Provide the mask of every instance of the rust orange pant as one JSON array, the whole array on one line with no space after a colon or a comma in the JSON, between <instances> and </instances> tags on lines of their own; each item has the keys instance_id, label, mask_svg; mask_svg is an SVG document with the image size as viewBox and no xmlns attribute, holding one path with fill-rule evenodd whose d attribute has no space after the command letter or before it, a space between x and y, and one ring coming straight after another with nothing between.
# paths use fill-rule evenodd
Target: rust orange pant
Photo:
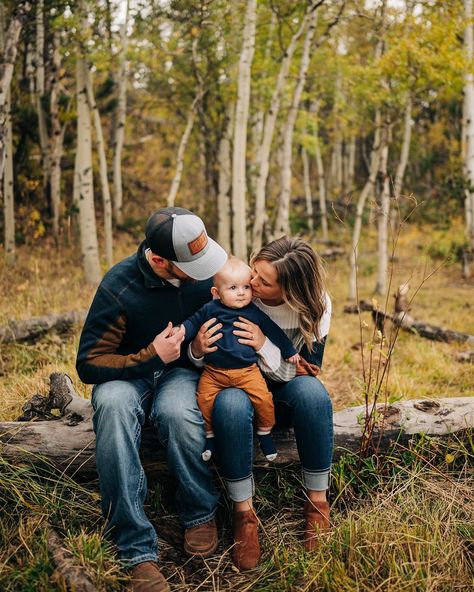
<instances>
[{"instance_id":1,"label":"rust orange pant","mask_svg":"<svg viewBox=\"0 0 474 592\"><path fill-rule=\"evenodd\" d=\"M240 388L246 392L254 408L257 428L271 429L275 422L273 398L257 365L254 364L248 367L239 369L222 369L207 364L204 369L197 388L197 401L205 422L206 433L212 432L212 425L211 421L213 404L218 393L223 389L231 387Z\"/></svg>"}]
</instances>

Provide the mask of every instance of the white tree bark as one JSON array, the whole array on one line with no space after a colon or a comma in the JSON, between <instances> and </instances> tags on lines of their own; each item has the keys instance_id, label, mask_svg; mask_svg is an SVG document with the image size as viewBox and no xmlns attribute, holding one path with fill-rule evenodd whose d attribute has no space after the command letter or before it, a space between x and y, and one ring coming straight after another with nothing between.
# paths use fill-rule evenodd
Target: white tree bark
<instances>
[{"instance_id":1,"label":"white tree bark","mask_svg":"<svg viewBox=\"0 0 474 592\"><path fill-rule=\"evenodd\" d=\"M171 207L175 205L175 202L181 181L182 173L184 166L184 154L195 122L197 102L200 100L200 96L196 96L192 104L189 112L185 129L180 141L177 154L177 158L175 174L170 188L167 200L167 205Z\"/></svg>"},{"instance_id":2,"label":"white tree bark","mask_svg":"<svg viewBox=\"0 0 474 592\"><path fill-rule=\"evenodd\" d=\"M53 49L51 87L50 106L51 125L50 156L51 165L50 178L51 200L53 216L53 232L56 239L59 234L59 223L61 204L61 160L63 151L64 127L62 127L59 117L59 100L60 72L61 65L58 34L53 34Z\"/></svg>"},{"instance_id":3,"label":"white tree bark","mask_svg":"<svg viewBox=\"0 0 474 592\"><path fill-rule=\"evenodd\" d=\"M412 100L409 94L406 101L404 121L404 131L400 159L395 176L394 189L394 195L395 199L399 199L401 195L406 168L408 163L411 140L411 133L413 124L412 115Z\"/></svg>"},{"instance_id":4,"label":"white tree bark","mask_svg":"<svg viewBox=\"0 0 474 592\"><path fill-rule=\"evenodd\" d=\"M99 158L99 165L102 196L104 212L104 232L106 261L109 268L113 265L113 236L112 205L108 179L105 145L100 115L99 110L94 95L92 81L92 76L89 67L86 67L84 71L88 104L89 109L92 111L96 136L97 150Z\"/></svg>"},{"instance_id":5,"label":"white tree bark","mask_svg":"<svg viewBox=\"0 0 474 592\"><path fill-rule=\"evenodd\" d=\"M243 39L239 63L239 69L237 87L237 97L235 111L232 176L232 227L233 251L235 255L243 260L247 260L246 199L246 162L247 126L250 98L251 68L254 55L257 11L257 0L247 0L246 12L244 19Z\"/></svg>"},{"instance_id":6,"label":"white tree bark","mask_svg":"<svg viewBox=\"0 0 474 592\"><path fill-rule=\"evenodd\" d=\"M91 130L90 113L87 99L86 80L85 70L87 66L82 53L78 51L76 65L77 107L77 144L75 160L74 181L74 202L79 210L79 222L82 258L86 281L96 285L100 282L101 276L98 248L93 189Z\"/></svg>"},{"instance_id":7,"label":"white tree bark","mask_svg":"<svg viewBox=\"0 0 474 592\"><path fill-rule=\"evenodd\" d=\"M3 181L4 197L4 238L5 260L6 265L11 266L15 264L16 257L15 236L14 194L13 159L13 147L12 130L11 111L10 90L8 90L6 100L5 107L7 115L5 127L6 127L5 152L5 164Z\"/></svg>"},{"instance_id":8,"label":"white tree bark","mask_svg":"<svg viewBox=\"0 0 474 592\"><path fill-rule=\"evenodd\" d=\"M3 54L3 60L0 66L0 178L2 178L4 172L5 158L5 139L6 135L5 128L7 116L5 106L8 92L10 88L18 46L19 37L24 23L32 7L31 3L27 1L20 1L17 4L11 16L9 26L5 36L5 42ZM0 187L3 189L1 182Z\"/></svg>"},{"instance_id":9,"label":"white tree bark","mask_svg":"<svg viewBox=\"0 0 474 592\"><path fill-rule=\"evenodd\" d=\"M345 189L347 192L351 192L353 188L354 176L355 168L356 146L356 136L354 132L350 136L348 147L348 151L347 166L345 172Z\"/></svg>"},{"instance_id":10,"label":"white tree bark","mask_svg":"<svg viewBox=\"0 0 474 592\"><path fill-rule=\"evenodd\" d=\"M302 147L303 176L305 197L307 218L307 224L308 230L311 234L314 228L313 219L313 213L312 196L310 178L310 172L308 155L306 149Z\"/></svg>"},{"instance_id":11,"label":"white tree bark","mask_svg":"<svg viewBox=\"0 0 474 592\"><path fill-rule=\"evenodd\" d=\"M373 144L371 153L369 177L366 182L359 196L356 208L356 214L352 237L352 245L349 258L350 262L349 287L349 299L354 300L357 294L357 257L362 225L362 216L367 198L373 191L375 184L380 161L382 147L380 129L381 118L380 111L377 111L375 117L375 126Z\"/></svg>"},{"instance_id":12,"label":"white tree bark","mask_svg":"<svg viewBox=\"0 0 474 592\"><path fill-rule=\"evenodd\" d=\"M328 241L328 235L327 207L326 202L326 189L324 169L319 136L319 125L316 119L314 134L316 142L315 143L315 155L318 178L319 198L321 221L321 231L323 240ZM311 110L318 116L319 107L317 103L313 103Z\"/></svg>"},{"instance_id":13,"label":"white tree bark","mask_svg":"<svg viewBox=\"0 0 474 592\"><path fill-rule=\"evenodd\" d=\"M113 162L113 179L114 191L113 207L116 224L121 224L123 221L123 198L122 175L122 152L125 132L126 114L126 93L128 69L127 55L128 45L128 33L129 1L127 0L126 6L125 17L120 31L121 47L119 61L119 71L117 83L118 87L118 101L116 121L113 144L114 149Z\"/></svg>"},{"instance_id":14,"label":"white tree bark","mask_svg":"<svg viewBox=\"0 0 474 592\"><path fill-rule=\"evenodd\" d=\"M388 276L388 234L389 222L390 200L390 181L388 173L388 160L389 142L390 133L389 124L385 124L383 131L382 146L380 158L380 174L382 181L378 198L377 211L377 233L378 254L377 281L375 289L375 293L381 295L386 293Z\"/></svg>"},{"instance_id":15,"label":"white tree bark","mask_svg":"<svg viewBox=\"0 0 474 592\"><path fill-rule=\"evenodd\" d=\"M43 190L46 192L49 176L50 178L50 155L49 151L50 145L48 134L46 119L46 113L44 108L45 86L45 66L44 62L45 40L44 11L44 0L37 0L36 11L36 49L35 53L36 73L36 106L38 118L38 125L43 171Z\"/></svg>"},{"instance_id":16,"label":"white tree bark","mask_svg":"<svg viewBox=\"0 0 474 592\"><path fill-rule=\"evenodd\" d=\"M334 123L333 140L333 148L331 160L331 174L330 179L331 195L338 199L342 191L343 181L343 141L340 120L340 110L343 103L342 90L342 76L338 70L336 77L334 98L333 119Z\"/></svg>"},{"instance_id":17,"label":"white tree bark","mask_svg":"<svg viewBox=\"0 0 474 592\"><path fill-rule=\"evenodd\" d=\"M13 166L12 122L11 121L11 103L10 90L9 88L6 95L5 106L6 117L5 128L5 166L3 180L3 202L4 224L4 240L5 262L7 266L13 266L15 263L15 228L14 205ZM5 10L4 3L0 2L0 52L4 52L5 38Z\"/></svg>"},{"instance_id":18,"label":"white tree bark","mask_svg":"<svg viewBox=\"0 0 474 592\"><path fill-rule=\"evenodd\" d=\"M464 172L466 188L465 208L466 212L466 230L467 240L471 249L474 249L474 76L472 72L472 68L474 51L473 14L473 0L464 0L465 16L466 24L464 34L464 45L466 60L466 70L464 74L464 93L465 97L464 101L465 141L465 149Z\"/></svg>"},{"instance_id":19,"label":"white tree bark","mask_svg":"<svg viewBox=\"0 0 474 592\"><path fill-rule=\"evenodd\" d=\"M312 5L307 12L300 26L291 39L289 44L284 53L275 87L272 96L269 109L266 115L265 119L263 135L258 156L259 170L255 200L255 216L253 230L253 246L254 250L260 249L262 245L262 237L265 220L265 199L266 187L269 170L269 163L271 148L275 126L280 107L282 93L296 46L299 39L305 30L309 19L316 8Z\"/></svg>"},{"instance_id":20,"label":"white tree bark","mask_svg":"<svg viewBox=\"0 0 474 592\"><path fill-rule=\"evenodd\" d=\"M231 249L231 204L230 197L232 166L231 161L231 147L234 112L234 105L231 101L227 107L226 116L226 121L223 134L220 140L218 154L219 177L218 182L217 211L218 219L217 240L222 247L229 253Z\"/></svg>"},{"instance_id":21,"label":"white tree bark","mask_svg":"<svg viewBox=\"0 0 474 592\"><path fill-rule=\"evenodd\" d=\"M408 163L411 140L411 133L413 124L412 115L412 100L410 94L407 94L404 118L404 127L402 144L399 162L397 168L394 182L393 193L395 202L394 203L395 207L391 208L390 217L392 228L395 232L396 226L399 222L398 218L399 206L400 206L399 202L401 195L406 168Z\"/></svg>"},{"instance_id":22,"label":"white tree bark","mask_svg":"<svg viewBox=\"0 0 474 592\"><path fill-rule=\"evenodd\" d=\"M254 197L255 197L257 189L258 178L260 167L259 157L260 155L260 147L262 139L264 126L264 121L265 111L264 113L263 105L255 114L251 121L252 144L252 152L249 178L252 192ZM268 32L264 56L264 62L265 68L269 63L270 55L273 39L273 35L277 19L275 11L272 11L272 16Z\"/></svg>"},{"instance_id":23,"label":"white tree bark","mask_svg":"<svg viewBox=\"0 0 474 592\"><path fill-rule=\"evenodd\" d=\"M34 53L34 45L28 40L25 45L25 73L28 81L28 85L31 105L36 108L35 78Z\"/></svg>"},{"instance_id":24,"label":"white tree bark","mask_svg":"<svg viewBox=\"0 0 474 592\"><path fill-rule=\"evenodd\" d=\"M315 10L310 13L303 47L303 51L296 85L294 91L292 101L283 132L283 140L282 153L283 159L281 173L281 188L274 234L277 238L285 234L290 234L289 217L291 198L292 162L292 151L294 130L298 113L298 109L305 83L310 60L310 52L316 26L317 11Z\"/></svg>"}]
</instances>

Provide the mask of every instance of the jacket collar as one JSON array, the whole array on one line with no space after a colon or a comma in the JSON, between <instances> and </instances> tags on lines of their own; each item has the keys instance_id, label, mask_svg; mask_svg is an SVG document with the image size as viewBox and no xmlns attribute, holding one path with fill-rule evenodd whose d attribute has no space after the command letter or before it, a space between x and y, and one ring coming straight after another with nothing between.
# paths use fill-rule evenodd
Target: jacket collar
<instances>
[{"instance_id":1,"label":"jacket collar","mask_svg":"<svg viewBox=\"0 0 474 592\"><path fill-rule=\"evenodd\" d=\"M147 260L145 254L146 249L148 248L145 240L138 246L137 257L137 262L139 269L142 274L144 279L145 287L150 288L158 288L163 287L171 285L163 279L158 276L153 270Z\"/></svg>"}]
</instances>

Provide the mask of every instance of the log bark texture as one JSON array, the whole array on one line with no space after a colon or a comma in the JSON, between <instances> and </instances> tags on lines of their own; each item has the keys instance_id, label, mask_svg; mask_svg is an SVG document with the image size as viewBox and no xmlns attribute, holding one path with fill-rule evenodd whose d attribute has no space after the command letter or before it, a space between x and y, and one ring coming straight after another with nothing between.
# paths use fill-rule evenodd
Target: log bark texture
<instances>
[{"instance_id":1,"label":"log bark texture","mask_svg":"<svg viewBox=\"0 0 474 592\"><path fill-rule=\"evenodd\" d=\"M44 462L55 468L74 476L95 476L94 448L95 440L92 424L92 409L90 401L78 396L75 392L70 378L66 374L54 373L51 377L51 388L48 398L37 395L25 405L23 419L36 417L40 420L8 422L0 422L0 455L6 460L15 464L27 462L39 463ZM474 427L474 396L428 401L410 400L391 405L377 405L378 422L374 434L374 443L380 440L379 451L385 452L393 441L407 442L413 435L421 433L445 438L453 433ZM365 415L365 405L336 412L334 417L335 460L346 450L359 450ZM163 473L167 471L164 451L152 430L145 427L142 436L141 456L144 468L150 473ZM299 458L292 430L276 430L274 434L279 456L272 466L299 465ZM256 450L255 467L269 466L267 460ZM54 410L59 410L61 415L49 422L40 418L51 417Z\"/></svg>"},{"instance_id":2,"label":"log bark texture","mask_svg":"<svg viewBox=\"0 0 474 592\"><path fill-rule=\"evenodd\" d=\"M6 325L0 327L0 344L3 344L15 341L23 341L35 339L39 337L43 334L53 329L57 330L61 332L68 330L74 324L83 323L86 317L87 311L69 311L69 312L54 314L16 321L11 321Z\"/></svg>"}]
</instances>

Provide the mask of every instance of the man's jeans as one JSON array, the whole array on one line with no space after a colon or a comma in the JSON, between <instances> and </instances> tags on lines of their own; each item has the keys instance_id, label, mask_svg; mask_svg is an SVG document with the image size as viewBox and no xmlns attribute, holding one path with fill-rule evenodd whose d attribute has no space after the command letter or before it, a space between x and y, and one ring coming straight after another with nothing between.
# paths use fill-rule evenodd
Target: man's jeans
<instances>
[{"instance_id":1,"label":"man's jeans","mask_svg":"<svg viewBox=\"0 0 474 592\"><path fill-rule=\"evenodd\" d=\"M93 420L96 437L96 460L102 499L102 509L108 521L107 528L118 548L121 559L129 565L157 559L157 539L155 531L144 512L143 506L147 491L147 482L139 457L141 430L146 421L156 429L160 442L165 446L168 466L171 472L178 480L176 500L179 515L185 529L210 521L214 516L218 499L208 465L201 458L205 437L203 420L196 403L196 391L199 374L189 369L175 368L156 373L153 380L112 381L97 385L93 388L92 403L95 411Z\"/></svg>"},{"instance_id":2,"label":"man's jeans","mask_svg":"<svg viewBox=\"0 0 474 592\"><path fill-rule=\"evenodd\" d=\"M298 450L303 471L303 481L308 490L325 491L329 485L329 475L333 450L333 417L331 400L325 388L317 378L306 376L297 376L287 383L272 383L268 385L274 399L277 425L293 425ZM230 497L234 502L244 501L253 495L252 465L253 461L253 408L245 392L233 387L220 392L215 401L212 420L218 454L222 473Z\"/></svg>"}]
</instances>

